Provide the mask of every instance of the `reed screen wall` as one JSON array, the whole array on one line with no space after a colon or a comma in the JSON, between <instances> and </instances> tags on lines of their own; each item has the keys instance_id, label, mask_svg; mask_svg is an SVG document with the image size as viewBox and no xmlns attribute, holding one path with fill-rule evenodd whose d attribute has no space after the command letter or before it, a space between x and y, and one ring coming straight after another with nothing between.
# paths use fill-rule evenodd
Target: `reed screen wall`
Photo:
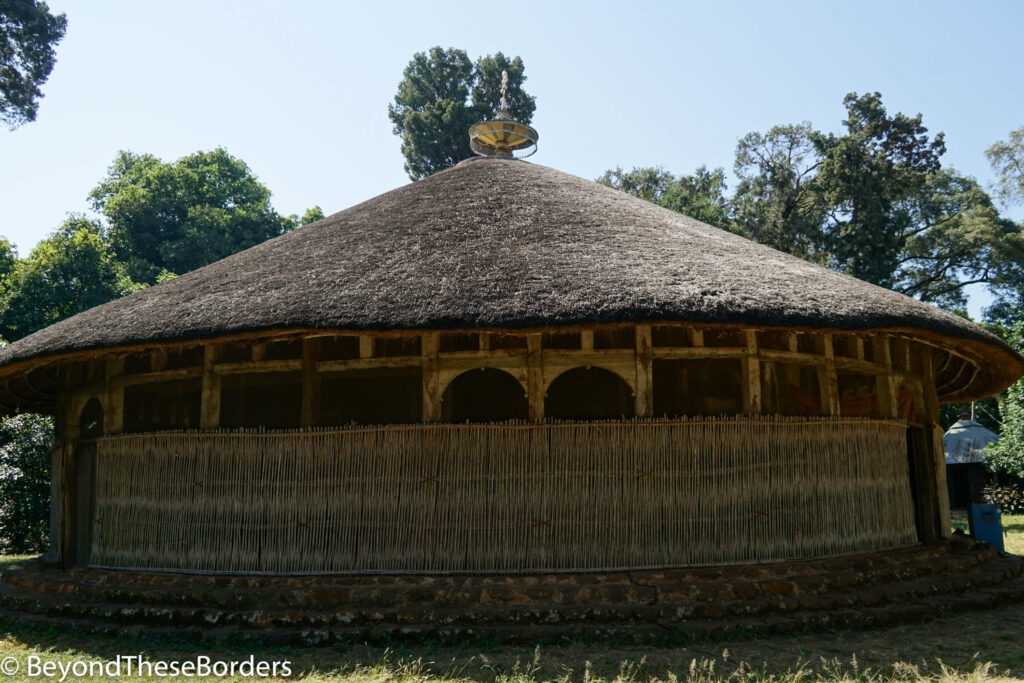
<instances>
[{"instance_id":1,"label":"reed screen wall","mask_svg":"<svg viewBox=\"0 0 1024 683\"><path fill-rule=\"evenodd\" d=\"M251 573L438 572L516 572L542 570L601 570L794 559L884 549L916 542L903 422L877 420L742 417L721 419L595 423L405 426L294 432L184 432L107 436L98 442L92 565Z\"/></svg>"}]
</instances>

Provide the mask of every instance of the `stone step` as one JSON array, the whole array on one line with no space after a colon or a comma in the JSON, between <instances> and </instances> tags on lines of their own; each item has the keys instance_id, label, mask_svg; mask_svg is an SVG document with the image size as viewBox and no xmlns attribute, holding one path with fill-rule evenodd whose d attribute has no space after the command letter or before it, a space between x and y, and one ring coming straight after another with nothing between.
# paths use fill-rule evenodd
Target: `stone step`
<instances>
[{"instance_id":1,"label":"stone step","mask_svg":"<svg viewBox=\"0 0 1024 683\"><path fill-rule=\"evenodd\" d=\"M104 619L116 622L174 626L228 626L244 628L325 628L394 623L396 627L425 623L465 627L510 624L677 622L865 608L905 603L997 587L1019 576L1023 565L1019 558L1005 558L963 574L927 577L859 590L809 595L785 595L713 602L641 598L612 601L590 600L571 603L532 603L516 604L463 602L360 607L340 604L329 609L296 607L264 609L241 609L173 604L140 604L133 602L86 600L77 595L53 595L7 586L0 588L0 604L7 608L59 617Z\"/></svg>"},{"instance_id":2,"label":"stone step","mask_svg":"<svg viewBox=\"0 0 1024 683\"><path fill-rule=\"evenodd\" d=\"M1024 578L1018 577L1007 583L985 590L907 603L825 611L772 615L768 617L718 620L711 619L671 623L618 624L614 623L502 624L482 628L472 625L407 624L403 625L334 626L329 628L251 628L228 626L181 626L127 625L96 618L53 617L0 608L0 622L87 634L146 639L171 637L182 640L237 643L256 642L274 646L322 646L339 644L391 642L397 638L420 638L442 643L463 643L475 637L483 637L489 641L535 643L570 638L642 643L688 642L828 629L871 628L909 623L981 609L988 609L1024 599Z\"/></svg>"},{"instance_id":3,"label":"stone step","mask_svg":"<svg viewBox=\"0 0 1024 683\"><path fill-rule=\"evenodd\" d=\"M73 570L70 575L55 571L8 572L2 576L5 584L43 594L72 595L84 600L139 603L145 605L188 605L230 608L320 607L327 605L374 608L401 606L453 606L470 603L499 604L553 603L557 604L643 602L654 600L713 602L826 593L910 580L924 576L961 574L996 558L995 550L983 549L951 555L925 552L909 553L898 551L904 563L873 562L862 568L853 567L854 562L830 561L842 567L839 571L772 575L749 578L728 574L717 580L708 580L705 570L594 575L399 577L232 577L123 571ZM754 568L744 566L737 571L751 573Z\"/></svg>"}]
</instances>

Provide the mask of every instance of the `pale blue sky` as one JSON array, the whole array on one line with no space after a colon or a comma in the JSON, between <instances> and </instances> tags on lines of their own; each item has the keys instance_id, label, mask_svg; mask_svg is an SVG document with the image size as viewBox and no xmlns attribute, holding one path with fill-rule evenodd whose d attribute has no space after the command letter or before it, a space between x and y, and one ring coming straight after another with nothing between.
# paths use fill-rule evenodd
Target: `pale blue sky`
<instances>
[{"instance_id":1,"label":"pale blue sky","mask_svg":"<svg viewBox=\"0 0 1024 683\"><path fill-rule=\"evenodd\" d=\"M528 91L538 98L534 124L542 137L535 162L591 179L613 166L657 165L687 173L702 163L731 170L736 141L747 132L805 120L824 130L838 130L843 115L842 98L848 92L880 91L889 110L923 114L928 129L947 133L946 162L988 184L992 178L983 149L1024 123L1024 93L1019 44L1024 2L675 2L653 3L603 2L351 2L274 2L253 0L93 1L51 0L51 8L68 14L68 28L36 122L10 132L0 129L0 233L15 241L23 256L70 212L87 210L86 197L120 149L151 153L168 160L218 146L245 160L272 192L277 210L296 214L317 203L330 214L409 181L385 111L412 53L437 45L465 48L472 58L499 51L525 59Z\"/></svg>"}]
</instances>

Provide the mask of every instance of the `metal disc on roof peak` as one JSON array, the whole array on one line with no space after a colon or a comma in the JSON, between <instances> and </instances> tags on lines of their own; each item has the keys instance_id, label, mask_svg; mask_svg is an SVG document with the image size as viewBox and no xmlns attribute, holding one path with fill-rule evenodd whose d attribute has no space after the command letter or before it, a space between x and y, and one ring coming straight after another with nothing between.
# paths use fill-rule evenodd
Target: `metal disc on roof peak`
<instances>
[{"instance_id":1,"label":"metal disc on roof peak","mask_svg":"<svg viewBox=\"0 0 1024 683\"><path fill-rule=\"evenodd\" d=\"M478 123L471 127L469 131L471 152L481 156L491 156L507 158L526 158L537 151L538 132L529 125L512 120L507 107L506 96L508 80L507 71L502 71L502 95L497 116L494 120Z\"/></svg>"}]
</instances>

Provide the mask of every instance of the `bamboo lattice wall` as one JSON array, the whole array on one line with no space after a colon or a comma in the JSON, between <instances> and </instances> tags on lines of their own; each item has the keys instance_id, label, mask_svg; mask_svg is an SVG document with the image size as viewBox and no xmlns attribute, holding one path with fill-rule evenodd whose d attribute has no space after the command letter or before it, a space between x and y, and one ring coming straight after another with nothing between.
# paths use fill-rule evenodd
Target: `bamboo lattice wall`
<instances>
[{"instance_id":1,"label":"bamboo lattice wall","mask_svg":"<svg viewBox=\"0 0 1024 683\"><path fill-rule=\"evenodd\" d=\"M743 417L718 419L597 423L403 426L298 432L188 432L109 436L98 441L93 565L233 572L301 573L580 570L633 568L795 559L875 550L916 543L903 422L873 420Z\"/></svg>"}]
</instances>

